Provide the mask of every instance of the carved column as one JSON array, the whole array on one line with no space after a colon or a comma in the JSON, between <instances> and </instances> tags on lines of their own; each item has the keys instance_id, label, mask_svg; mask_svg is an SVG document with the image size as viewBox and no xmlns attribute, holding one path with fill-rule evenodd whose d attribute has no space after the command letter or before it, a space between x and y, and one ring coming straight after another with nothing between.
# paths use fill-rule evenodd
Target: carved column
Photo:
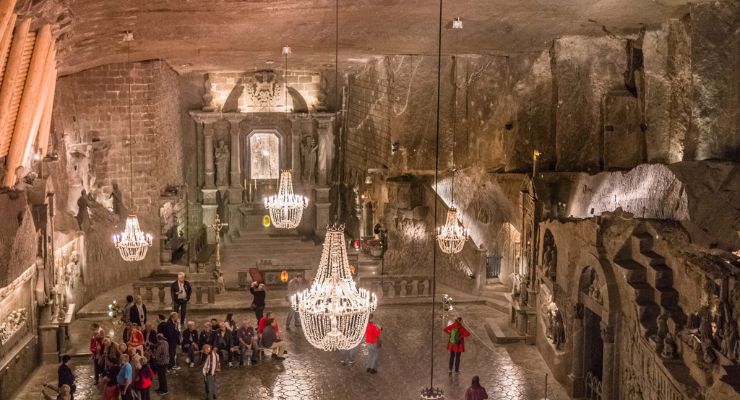
<instances>
[{"instance_id":1,"label":"carved column","mask_svg":"<svg viewBox=\"0 0 740 400\"><path fill-rule=\"evenodd\" d=\"M241 160L240 125L239 127L240 119L230 119L230 139L231 143L230 150L230 178L229 199L229 204L242 204Z\"/></svg>"},{"instance_id":2,"label":"carved column","mask_svg":"<svg viewBox=\"0 0 740 400\"><path fill-rule=\"evenodd\" d=\"M213 141L214 132L212 124L207 124L205 127L203 132L204 136L204 162L205 188L215 188L214 154Z\"/></svg>"},{"instance_id":3,"label":"carved column","mask_svg":"<svg viewBox=\"0 0 740 400\"><path fill-rule=\"evenodd\" d=\"M584 395L584 333L584 307L583 303L576 303L573 308L572 331L572 369L569 378L571 382L571 396L578 399Z\"/></svg>"},{"instance_id":4,"label":"carved column","mask_svg":"<svg viewBox=\"0 0 740 400\"><path fill-rule=\"evenodd\" d=\"M617 398L618 391L614 379L613 379L616 368L614 349L614 331L612 327L602 322L601 329L601 337L603 344L602 390L602 397L608 399Z\"/></svg>"}]
</instances>

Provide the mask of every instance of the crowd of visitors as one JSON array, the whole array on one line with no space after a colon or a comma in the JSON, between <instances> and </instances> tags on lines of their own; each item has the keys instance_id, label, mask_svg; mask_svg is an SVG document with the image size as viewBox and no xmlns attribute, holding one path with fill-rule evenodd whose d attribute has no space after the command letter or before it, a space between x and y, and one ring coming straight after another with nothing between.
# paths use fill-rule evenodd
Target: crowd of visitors
<instances>
[{"instance_id":1,"label":"crowd of visitors","mask_svg":"<svg viewBox=\"0 0 740 400\"><path fill-rule=\"evenodd\" d=\"M94 383L101 386L104 400L149 400L150 392L155 376L158 383L156 391L161 397L168 394L168 374L181 368L177 363L178 347L185 359L184 364L190 368L201 368L206 397L208 400L217 398L217 377L222 369L257 363L263 353L268 353L274 362L280 362L288 352L277 321L269 310L265 312L265 285L251 285L250 290L254 296L253 307L258 320L255 329L250 318L244 318L239 324L230 312L222 322L215 318L204 322L200 331L192 319L182 324L192 289L181 272L171 287L173 310L168 316L158 314L156 328L151 321L141 296L127 296L121 319L124 326L121 340L115 341L97 324L93 323L89 343L94 372ZM449 335L447 347L450 352L449 372L459 372L460 355L464 350L464 340L469 334L459 317L443 331ZM364 342L368 353L365 371L375 375L380 352L382 327L374 321L372 313L365 329ZM74 374L69 366L70 356L64 355L58 371L57 399L72 400L76 390ZM487 394L475 376L465 396L466 400L487 399ZM357 348L340 352L340 363L352 366ZM289 292L296 292L305 287L305 280L299 276L289 282ZM296 312L289 312L286 322L286 330L293 324L300 329L300 319Z\"/></svg>"}]
</instances>

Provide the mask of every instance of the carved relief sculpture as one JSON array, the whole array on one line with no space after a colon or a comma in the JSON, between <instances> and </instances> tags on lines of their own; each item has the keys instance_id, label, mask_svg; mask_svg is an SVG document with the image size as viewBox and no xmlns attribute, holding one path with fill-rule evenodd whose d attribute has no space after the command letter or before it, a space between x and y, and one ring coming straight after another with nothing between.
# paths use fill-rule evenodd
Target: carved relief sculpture
<instances>
[{"instance_id":1,"label":"carved relief sculpture","mask_svg":"<svg viewBox=\"0 0 740 400\"><path fill-rule=\"evenodd\" d=\"M248 97L248 106L256 108L254 111L270 111L270 108L275 106L275 103L280 104L282 100L282 85L279 85L276 79L276 73L272 70L263 70L255 72L251 81L245 84L246 90Z\"/></svg>"},{"instance_id":2,"label":"carved relief sculpture","mask_svg":"<svg viewBox=\"0 0 740 400\"><path fill-rule=\"evenodd\" d=\"M557 249L555 245L554 237L549 230L546 230L544 237L543 244L544 248L543 253L543 270L544 276L554 282L556 281L557 271Z\"/></svg>"},{"instance_id":3,"label":"carved relief sculpture","mask_svg":"<svg viewBox=\"0 0 740 400\"><path fill-rule=\"evenodd\" d=\"M117 215L122 219L126 218L128 214L128 211L124 204L123 195L119 187L117 182L113 181L112 186L111 199L113 207L113 213Z\"/></svg>"},{"instance_id":4,"label":"carved relief sculpture","mask_svg":"<svg viewBox=\"0 0 740 400\"><path fill-rule=\"evenodd\" d=\"M561 312L559 309L555 308L552 319L552 334L553 338L552 339L556 349L560 350L560 345L565 342L565 330L563 317Z\"/></svg>"},{"instance_id":5,"label":"carved relief sculpture","mask_svg":"<svg viewBox=\"0 0 740 400\"><path fill-rule=\"evenodd\" d=\"M223 140L219 140L218 144L215 150L216 170L216 182L217 186L228 186L229 169L229 165L230 155L229 147Z\"/></svg>"},{"instance_id":6,"label":"carved relief sculpture","mask_svg":"<svg viewBox=\"0 0 740 400\"><path fill-rule=\"evenodd\" d=\"M250 137L250 175L251 179L279 179L280 158L279 149L279 140L276 135L269 133L256 133Z\"/></svg>"},{"instance_id":7,"label":"carved relief sculpture","mask_svg":"<svg viewBox=\"0 0 740 400\"><path fill-rule=\"evenodd\" d=\"M25 325L28 318L28 314L26 308L20 308L22 309L15 310L10 313L0 325L0 343L4 344L17 332Z\"/></svg>"},{"instance_id":8,"label":"carved relief sculpture","mask_svg":"<svg viewBox=\"0 0 740 400\"><path fill-rule=\"evenodd\" d=\"M302 141L301 150L302 174L302 182L308 184L316 183L316 170L318 146L314 137L309 135L304 137Z\"/></svg>"}]
</instances>

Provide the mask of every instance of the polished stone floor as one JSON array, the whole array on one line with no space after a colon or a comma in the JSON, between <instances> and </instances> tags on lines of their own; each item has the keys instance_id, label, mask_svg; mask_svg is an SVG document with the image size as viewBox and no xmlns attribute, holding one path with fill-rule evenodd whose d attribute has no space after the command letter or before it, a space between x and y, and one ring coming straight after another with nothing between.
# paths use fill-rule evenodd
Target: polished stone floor
<instances>
[{"instance_id":1,"label":"polished stone floor","mask_svg":"<svg viewBox=\"0 0 740 400\"><path fill-rule=\"evenodd\" d=\"M376 376L365 372L366 350L360 349L353 366L342 366L337 353L328 353L312 348L297 329L287 332L290 353L283 363L263 361L257 365L225 369L219 377L220 399L315 399L338 400L361 399L418 399L420 389L430 383L430 306L388 306L376 312L376 319L383 327L383 346ZM479 375L491 399L517 399L536 400L545 398L545 374L549 372L534 347L522 344L494 345L486 335L483 323L484 318L498 312L486 306L470 304L457 307L474 335L466 341L466 351L463 355L460 374L449 375L447 371L448 354L444 349L446 341L441 330L444 324L439 315L435 323L436 335L434 384L444 389L447 399L462 399L472 376ZM170 399L201 399L204 395L201 375L198 369L183 368L170 376ZM39 368L29 379L16 398L20 400L40 399L40 388L43 383L56 381L54 365ZM74 362L78 381L78 399L96 399L101 397L97 388L92 386L91 367L83 357L77 357ZM562 389L549 378L547 399L568 399ZM211 315L199 314L192 317L198 321L205 321ZM277 314L282 322L284 315ZM154 400L160 396L153 394Z\"/></svg>"}]
</instances>

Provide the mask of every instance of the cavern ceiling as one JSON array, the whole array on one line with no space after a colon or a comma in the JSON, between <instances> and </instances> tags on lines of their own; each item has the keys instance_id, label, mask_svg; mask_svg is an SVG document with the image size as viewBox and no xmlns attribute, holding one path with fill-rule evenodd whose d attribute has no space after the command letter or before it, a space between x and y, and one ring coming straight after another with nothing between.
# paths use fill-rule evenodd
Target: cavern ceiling
<instances>
[{"instance_id":1,"label":"cavern ceiling","mask_svg":"<svg viewBox=\"0 0 740 400\"><path fill-rule=\"evenodd\" d=\"M121 41L123 31L132 31L135 35L131 56L132 60L163 59L180 72L242 70L263 68L271 62L281 63L280 50L284 44L293 47L291 65L315 69L334 62L335 0L19 0L18 12L22 15L33 15L56 25L61 75L105 64L126 61L127 53ZM679 17L689 10L687 0L449 0L444 5L445 22L460 16L466 24L463 32L445 35L446 51L481 54L508 54L543 50L555 38L569 34L595 35L608 34L620 35L638 32L642 27L656 26L669 17ZM391 54L436 54L438 2L431 0L340 0L340 63L359 63L370 57Z\"/></svg>"}]
</instances>

